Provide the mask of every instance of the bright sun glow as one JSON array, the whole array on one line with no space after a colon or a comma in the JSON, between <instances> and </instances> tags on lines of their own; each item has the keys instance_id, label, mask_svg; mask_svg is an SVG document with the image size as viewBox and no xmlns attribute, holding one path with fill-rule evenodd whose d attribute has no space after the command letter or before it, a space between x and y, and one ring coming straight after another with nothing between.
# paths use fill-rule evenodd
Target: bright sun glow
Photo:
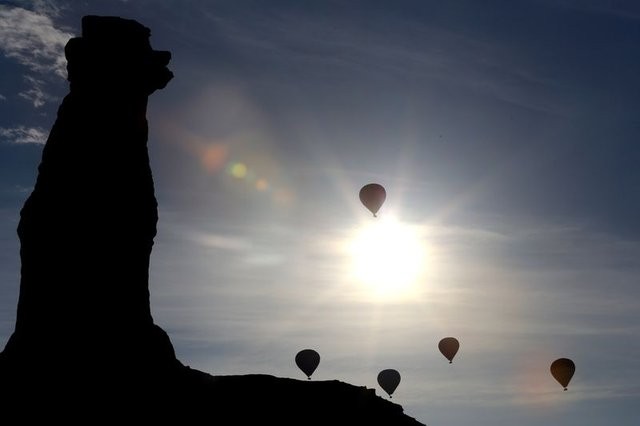
<instances>
[{"instance_id":1,"label":"bright sun glow","mask_svg":"<svg viewBox=\"0 0 640 426\"><path fill-rule=\"evenodd\" d=\"M349 250L353 260L352 270L356 279L369 287L379 297L407 297L413 293L425 267L425 247L420 234L415 227L402 223L390 218L380 218L357 230L349 245Z\"/></svg>"}]
</instances>

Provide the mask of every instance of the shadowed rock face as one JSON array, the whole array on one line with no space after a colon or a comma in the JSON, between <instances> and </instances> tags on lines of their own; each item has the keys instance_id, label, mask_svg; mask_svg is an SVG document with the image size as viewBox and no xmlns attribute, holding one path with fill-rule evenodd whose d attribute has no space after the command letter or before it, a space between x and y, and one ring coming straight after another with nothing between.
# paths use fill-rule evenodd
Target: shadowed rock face
<instances>
[{"instance_id":1,"label":"shadowed rock face","mask_svg":"<svg viewBox=\"0 0 640 426\"><path fill-rule=\"evenodd\" d=\"M373 390L336 381L310 382L263 375L213 376L184 366L177 360L167 333L153 323L150 309L148 271L158 215L147 148L147 97L167 84L173 75L167 68L170 52L153 51L149 43L150 30L136 22L114 17L83 17L82 37L71 39L64 50L68 61L70 92L64 99L44 150L35 188L22 209L18 232L21 244L21 282L15 331L0 356L0 423L7 417L21 424L46 419L48 425L60 420L98 425L106 419L141 418L146 422L179 419L179 424L201 424L203 419L219 424L322 425L326 424L417 425L421 424L403 414L401 407L376 396Z\"/></svg>"},{"instance_id":2,"label":"shadowed rock face","mask_svg":"<svg viewBox=\"0 0 640 426\"><path fill-rule=\"evenodd\" d=\"M35 188L22 209L18 232L21 244L21 280L16 327L5 351L5 356L23 361L45 356L59 364L73 359L74 365L107 361L106 365L129 364L138 358L148 363L170 363L175 360L170 342L162 330L154 326L150 310L148 283L149 260L156 231L157 207L148 155L146 110L148 95L166 85L173 76L166 66L171 53L153 50L149 43L150 30L134 21L111 17L87 16L82 21L82 37L71 39L65 47L71 92L64 99L44 150Z\"/></svg>"}]
</instances>

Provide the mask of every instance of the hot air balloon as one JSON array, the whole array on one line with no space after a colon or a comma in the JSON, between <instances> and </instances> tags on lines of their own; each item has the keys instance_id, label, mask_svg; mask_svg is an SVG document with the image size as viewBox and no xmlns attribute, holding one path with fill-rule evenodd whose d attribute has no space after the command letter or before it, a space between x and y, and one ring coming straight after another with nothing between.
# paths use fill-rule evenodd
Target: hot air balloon
<instances>
[{"instance_id":1,"label":"hot air balloon","mask_svg":"<svg viewBox=\"0 0 640 426\"><path fill-rule=\"evenodd\" d=\"M372 212L374 217L378 217L376 215L378 211L384 202L386 198L386 192L383 186L375 183L371 183L362 187L359 193L360 200L364 206Z\"/></svg>"},{"instance_id":2,"label":"hot air balloon","mask_svg":"<svg viewBox=\"0 0 640 426\"><path fill-rule=\"evenodd\" d=\"M552 362L550 369L552 375L564 388L565 392L569 383L575 371L575 366L574 362L570 359L566 358L561 358Z\"/></svg>"},{"instance_id":3,"label":"hot air balloon","mask_svg":"<svg viewBox=\"0 0 640 426\"><path fill-rule=\"evenodd\" d=\"M386 369L381 371L378 375L377 380L382 389L386 391L391 399L392 398L392 394L395 390L399 384L401 379L400 374L397 370L393 369Z\"/></svg>"},{"instance_id":4,"label":"hot air balloon","mask_svg":"<svg viewBox=\"0 0 640 426\"><path fill-rule=\"evenodd\" d=\"M457 339L453 337L445 337L438 343L438 347L440 351L449 361L450 364L452 361L459 349L459 343Z\"/></svg>"},{"instance_id":5,"label":"hot air balloon","mask_svg":"<svg viewBox=\"0 0 640 426\"><path fill-rule=\"evenodd\" d=\"M315 350L309 349L304 349L297 353L295 360L296 364L307 376L309 380L311 380L311 376L316 369L319 364L320 360L320 356Z\"/></svg>"}]
</instances>

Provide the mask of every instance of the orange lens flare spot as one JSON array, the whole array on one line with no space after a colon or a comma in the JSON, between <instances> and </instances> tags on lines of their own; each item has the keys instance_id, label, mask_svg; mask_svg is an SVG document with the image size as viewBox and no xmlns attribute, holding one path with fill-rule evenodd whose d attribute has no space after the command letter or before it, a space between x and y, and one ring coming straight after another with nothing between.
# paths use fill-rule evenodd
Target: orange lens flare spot
<instances>
[{"instance_id":1,"label":"orange lens flare spot","mask_svg":"<svg viewBox=\"0 0 640 426\"><path fill-rule=\"evenodd\" d=\"M265 191L269 188L269 184L268 183L265 179L261 178L257 180L255 186L258 191Z\"/></svg>"},{"instance_id":2,"label":"orange lens flare spot","mask_svg":"<svg viewBox=\"0 0 640 426\"><path fill-rule=\"evenodd\" d=\"M228 150L226 146L218 144L213 144L204 148L201 155L201 162L205 169L210 173L215 172L219 170L224 166L227 159Z\"/></svg>"}]
</instances>

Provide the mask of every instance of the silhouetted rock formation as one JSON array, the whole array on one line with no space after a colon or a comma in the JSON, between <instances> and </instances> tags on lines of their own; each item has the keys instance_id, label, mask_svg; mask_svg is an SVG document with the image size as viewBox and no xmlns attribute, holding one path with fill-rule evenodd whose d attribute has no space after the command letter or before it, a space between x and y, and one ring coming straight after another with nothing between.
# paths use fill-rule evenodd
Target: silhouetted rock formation
<instances>
[{"instance_id":1,"label":"silhouetted rock formation","mask_svg":"<svg viewBox=\"0 0 640 426\"><path fill-rule=\"evenodd\" d=\"M0 416L18 407L23 424L30 415L38 417L46 405L48 420L81 418L86 412L101 415L141 414L148 420L179 416L182 420L205 418L225 424L267 423L272 424L420 424L402 413L402 407L375 396L375 391L338 382L311 382L260 375L214 377L182 365L177 359L167 334L152 321L148 285L149 262L158 217L147 147L146 109L148 96L168 83L173 76L167 68L171 53L153 50L149 43L150 30L134 21L113 17L86 16L82 23L82 37L71 39L64 50L68 61L70 92L63 101L43 153L35 188L22 209L19 228L22 268L16 327L0 359Z\"/></svg>"},{"instance_id":2,"label":"silhouetted rock formation","mask_svg":"<svg viewBox=\"0 0 640 426\"><path fill-rule=\"evenodd\" d=\"M134 21L108 17L84 17L83 36L71 39L65 47L71 92L64 99L44 150L35 188L23 207L18 232L21 243L21 283L15 332L5 348L6 357L31 364L44 354L58 365L73 359L73 365L109 360L109 365L142 362L146 364L163 365L176 361L167 335L153 324L149 302L148 279L149 260L156 230L157 208L148 157L146 110L148 96L157 89L163 88L173 76L166 67L171 53L151 50L148 29Z\"/></svg>"}]
</instances>

